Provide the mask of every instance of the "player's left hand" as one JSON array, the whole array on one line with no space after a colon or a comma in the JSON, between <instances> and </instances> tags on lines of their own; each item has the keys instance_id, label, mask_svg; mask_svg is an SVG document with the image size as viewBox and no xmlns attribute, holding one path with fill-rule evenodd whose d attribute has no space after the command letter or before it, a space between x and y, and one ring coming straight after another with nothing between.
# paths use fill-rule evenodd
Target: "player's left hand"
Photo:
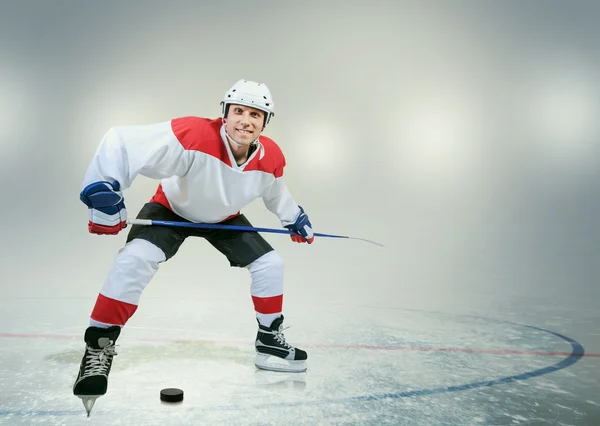
<instances>
[{"instance_id":1,"label":"player's left hand","mask_svg":"<svg viewBox=\"0 0 600 426\"><path fill-rule=\"evenodd\" d=\"M87 185L80 194L81 201L87 205L89 209L89 216L88 229L90 233L104 235L116 235L127 226L127 211L124 204L124 199L118 182L99 181Z\"/></svg>"},{"instance_id":2,"label":"player's left hand","mask_svg":"<svg viewBox=\"0 0 600 426\"><path fill-rule=\"evenodd\" d=\"M307 215L301 206L299 206L300 210L300 213L296 220L294 224L285 226L289 230L296 232L296 234L291 234L290 237L294 242L311 244L314 240L314 236L311 223Z\"/></svg>"}]
</instances>

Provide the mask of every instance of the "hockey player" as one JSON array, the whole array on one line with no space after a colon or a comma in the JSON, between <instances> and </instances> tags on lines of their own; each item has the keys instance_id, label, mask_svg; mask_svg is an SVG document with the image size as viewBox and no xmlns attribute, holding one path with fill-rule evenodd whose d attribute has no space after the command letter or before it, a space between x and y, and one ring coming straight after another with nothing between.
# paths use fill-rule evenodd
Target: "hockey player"
<instances>
[{"instance_id":1,"label":"hockey player","mask_svg":"<svg viewBox=\"0 0 600 426\"><path fill-rule=\"evenodd\" d=\"M283 226L295 232L291 237L294 242L312 243L314 239L311 222L302 208L297 205L284 183L283 174L285 158L278 144L261 134L274 115L274 106L270 91L265 84L240 79L226 92L222 102L222 118L181 117L159 124L111 128L104 136L86 173L80 198L89 208L89 232L96 234L116 234L126 227L127 214L122 192L130 187L137 174L160 180L157 191L148 203L143 206L137 217L143 219L196 222L252 226L240 210L258 197L262 198L266 207L279 218ZM248 268L251 276L250 290L258 323L255 364L258 368L277 371L299 372L307 369L307 353L287 343L282 332L283 260L257 232L133 225L129 231L125 245L119 252L98 295L84 338L86 348L73 389L74 394L83 400L88 416L96 398L106 393L116 342L122 328L137 309L139 298L161 264L174 256L187 236L202 237L228 258L231 266Z\"/></svg>"}]
</instances>

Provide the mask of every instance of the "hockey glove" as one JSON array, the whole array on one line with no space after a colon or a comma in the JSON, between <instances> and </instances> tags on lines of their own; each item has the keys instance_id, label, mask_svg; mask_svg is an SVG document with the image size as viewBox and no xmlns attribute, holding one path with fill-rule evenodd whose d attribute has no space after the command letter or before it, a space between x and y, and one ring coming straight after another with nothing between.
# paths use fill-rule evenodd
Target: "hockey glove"
<instances>
[{"instance_id":1,"label":"hockey glove","mask_svg":"<svg viewBox=\"0 0 600 426\"><path fill-rule=\"evenodd\" d=\"M314 237L311 223L307 215L301 206L299 206L300 210L300 213L296 220L294 224L285 226L289 230L296 232L296 234L290 234L291 239L295 242L302 243L306 242L310 244L314 241Z\"/></svg>"},{"instance_id":2,"label":"hockey glove","mask_svg":"<svg viewBox=\"0 0 600 426\"><path fill-rule=\"evenodd\" d=\"M104 181L92 183L85 187L80 194L81 201L89 207L89 220L88 229L90 233L97 234L107 234L114 235L126 227L127 213L124 203L124 199L120 190L120 184L116 181L111 183Z\"/></svg>"}]
</instances>

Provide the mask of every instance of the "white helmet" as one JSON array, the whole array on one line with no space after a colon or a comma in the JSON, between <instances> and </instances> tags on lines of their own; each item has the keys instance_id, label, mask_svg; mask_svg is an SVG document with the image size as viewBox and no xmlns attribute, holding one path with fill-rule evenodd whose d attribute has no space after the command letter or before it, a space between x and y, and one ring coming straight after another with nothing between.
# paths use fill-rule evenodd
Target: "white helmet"
<instances>
[{"instance_id":1,"label":"white helmet","mask_svg":"<svg viewBox=\"0 0 600 426\"><path fill-rule=\"evenodd\" d=\"M266 126L269 122L271 117L274 116L274 103L270 92L268 88L265 84L241 79L232 86L225 94L221 103L223 116L225 119L229 104L236 104L255 108L263 111L266 113L264 125Z\"/></svg>"}]
</instances>

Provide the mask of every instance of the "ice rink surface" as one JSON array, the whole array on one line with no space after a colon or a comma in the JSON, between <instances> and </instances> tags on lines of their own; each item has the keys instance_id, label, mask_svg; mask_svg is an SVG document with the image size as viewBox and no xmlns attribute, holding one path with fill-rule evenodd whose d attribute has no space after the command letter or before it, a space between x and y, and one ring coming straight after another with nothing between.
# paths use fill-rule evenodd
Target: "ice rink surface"
<instances>
[{"instance_id":1,"label":"ice rink surface","mask_svg":"<svg viewBox=\"0 0 600 426\"><path fill-rule=\"evenodd\" d=\"M579 313L581 318L561 317L559 312L490 312L479 314L394 307L382 300L382 304L315 304L289 309L286 334L288 341L309 351L309 366L307 373L277 373L257 370L252 363L254 328L251 307L240 298L216 297L191 292L187 298L148 298L120 336L107 395L99 398L88 420L81 402L70 391L83 353L82 325L75 325L73 303L85 306L85 302L63 299L2 299L0 342L0 425L46 425L191 425L210 424L249 425L305 424L478 425L593 425L600 421L600 402L598 391L600 353L596 312ZM185 400L177 405L159 401L159 390L170 386L185 390Z\"/></svg>"}]
</instances>

